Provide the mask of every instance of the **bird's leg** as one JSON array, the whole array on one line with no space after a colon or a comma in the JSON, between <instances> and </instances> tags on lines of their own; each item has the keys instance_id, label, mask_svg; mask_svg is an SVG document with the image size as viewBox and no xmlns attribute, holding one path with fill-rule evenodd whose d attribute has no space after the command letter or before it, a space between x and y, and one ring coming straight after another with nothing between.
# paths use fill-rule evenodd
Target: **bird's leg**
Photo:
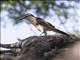
<instances>
[{"instance_id":1,"label":"bird's leg","mask_svg":"<svg viewBox=\"0 0 80 60\"><path fill-rule=\"evenodd\" d=\"M44 29L43 33L44 33L46 37L47 35L47 33L45 29Z\"/></svg>"},{"instance_id":2,"label":"bird's leg","mask_svg":"<svg viewBox=\"0 0 80 60\"><path fill-rule=\"evenodd\" d=\"M44 29L42 33L41 32L40 36L44 33L45 36L47 36L47 33L45 29Z\"/></svg>"}]
</instances>

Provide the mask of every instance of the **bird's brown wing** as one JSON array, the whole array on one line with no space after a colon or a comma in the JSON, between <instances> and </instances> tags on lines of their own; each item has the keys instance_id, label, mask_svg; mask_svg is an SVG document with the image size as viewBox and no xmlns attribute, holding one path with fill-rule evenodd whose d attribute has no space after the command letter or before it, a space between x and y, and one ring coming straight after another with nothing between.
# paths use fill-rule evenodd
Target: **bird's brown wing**
<instances>
[{"instance_id":1,"label":"bird's brown wing","mask_svg":"<svg viewBox=\"0 0 80 60\"><path fill-rule=\"evenodd\" d=\"M43 20L42 18L36 17L36 19L38 23L36 23L42 25L46 27L50 27L54 28L55 27L51 24Z\"/></svg>"},{"instance_id":2,"label":"bird's brown wing","mask_svg":"<svg viewBox=\"0 0 80 60\"><path fill-rule=\"evenodd\" d=\"M42 18L36 17L37 24L43 25L44 23L45 25L45 22Z\"/></svg>"},{"instance_id":3,"label":"bird's brown wing","mask_svg":"<svg viewBox=\"0 0 80 60\"><path fill-rule=\"evenodd\" d=\"M55 28L55 26L54 26L48 22L47 23L50 27Z\"/></svg>"}]
</instances>

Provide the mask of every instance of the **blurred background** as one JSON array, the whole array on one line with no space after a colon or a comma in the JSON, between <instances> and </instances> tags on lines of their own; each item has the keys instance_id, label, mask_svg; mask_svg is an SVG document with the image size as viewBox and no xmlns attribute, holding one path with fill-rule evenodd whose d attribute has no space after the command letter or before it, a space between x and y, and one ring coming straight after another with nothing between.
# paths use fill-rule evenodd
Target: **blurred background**
<instances>
[{"instance_id":1,"label":"blurred background","mask_svg":"<svg viewBox=\"0 0 80 60\"><path fill-rule=\"evenodd\" d=\"M43 0L45 1L32 0L26 1L28 0L24 1L26 0L18 0L20 1L14 0L16 1L8 0L4 0L0 1L1 6L0 9L0 16L1 14L0 19L1 17L0 22L1 22L0 25L1 25L0 28L1 38L0 36L1 40L1 43L6 43L4 44L10 43L14 43L18 41L17 39L19 38L22 39L27 38L27 37L36 35L39 36L41 32L37 31L37 29L32 25L28 22L26 22L23 20L19 20L19 18L21 18L24 14L29 13L34 14L32 15L40 17L49 22L57 28L61 30L70 34L74 34L78 36L80 36L80 1L78 0L69 1L67 0L65 1L61 0L63 1L59 0L61 1L51 0ZM55 32L48 32L48 34L49 34L53 33L52 34Z\"/></svg>"}]
</instances>

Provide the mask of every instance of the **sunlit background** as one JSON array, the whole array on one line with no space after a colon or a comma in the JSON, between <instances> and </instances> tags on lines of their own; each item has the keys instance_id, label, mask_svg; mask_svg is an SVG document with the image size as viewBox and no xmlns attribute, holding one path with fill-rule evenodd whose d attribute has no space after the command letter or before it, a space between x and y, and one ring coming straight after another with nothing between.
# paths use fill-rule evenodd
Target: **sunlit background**
<instances>
[{"instance_id":1,"label":"sunlit background","mask_svg":"<svg viewBox=\"0 0 80 60\"><path fill-rule=\"evenodd\" d=\"M70 8L60 8L53 5L54 9L50 8L47 9L49 9L48 13L43 13L42 12L38 10L39 12L39 13L35 11L37 11L35 7L37 5L39 6L40 4L43 4L39 1L36 1L38 2L39 2L39 4L39 5L35 1L31 0L33 1L25 1L25 6L27 6L30 8L28 9L24 9L21 11L19 12L22 14L30 13L34 15L35 16L36 16L40 17L54 25L55 27L70 34L74 34L78 36L80 36L80 2L76 1L57 1L53 2L55 3L60 6L61 6L65 7L64 6L59 4L64 3L66 7L69 6L73 6ZM23 4L20 8L20 6L17 6L21 3L16 1L11 1L11 0L9 1L3 1L1 5L2 9L1 10L1 33L0 31L1 35L1 43L5 43L6 44L10 43L14 43L18 41L18 38L23 39L28 38L26 37L35 36L33 35L39 36L41 32L37 31L37 30L34 26L30 24L25 22L24 20L18 23L17 24L17 20L21 17L21 14L20 16L18 12L18 17L17 19L9 18L15 16L17 17L17 13L14 13L14 10L17 8L15 7L16 5L18 10L22 8L21 7L23 7ZM54 34L54 32L48 32L49 36L51 33ZM64 12L65 10L65 14L61 14ZM29 6L27 5L32 4L31 6ZM45 6L43 10L46 8L48 7L46 7ZM13 7L12 11L10 8L12 8ZM24 3L22 0L21 2ZM35 3L31 4L33 3L32 2L35 2ZM39 8L42 9L43 7ZM44 4L42 5L44 6ZM47 12L47 10L45 11ZM10 12L11 11L13 12Z\"/></svg>"}]
</instances>

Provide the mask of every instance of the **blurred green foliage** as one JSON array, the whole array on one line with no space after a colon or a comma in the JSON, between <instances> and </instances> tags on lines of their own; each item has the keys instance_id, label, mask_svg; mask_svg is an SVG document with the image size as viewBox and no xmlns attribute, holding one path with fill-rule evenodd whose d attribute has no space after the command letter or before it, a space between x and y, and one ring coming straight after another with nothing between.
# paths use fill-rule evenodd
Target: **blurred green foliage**
<instances>
[{"instance_id":1,"label":"blurred green foliage","mask_svg":"<svg viewBox=\"0 0 80 60\"><path fill-rule=\"evenodd\" d=\"M34 10L36 11L34 13L37 15L48 16L49 14L50 9L53 9L51 10L55 12L57 16L63 16L67 19L68 18L68 14L66 10L66 9L71 8L72 8L72 6L68 6L64 3L66 2L62 2L54 0L28 0L30 1L26 0L2 0L0 3L1 3L1 7L0 10L3 11L5 10L9 12L9 16L12 20L13 18L14 24L17 24L21 22L21 20L18 20L18 18L28 11L33 9ZM75 2L76 2L76 1L75 0ZM59 4L58 5L58 3L59 3Z\"/></svg>"}]
</instances>

